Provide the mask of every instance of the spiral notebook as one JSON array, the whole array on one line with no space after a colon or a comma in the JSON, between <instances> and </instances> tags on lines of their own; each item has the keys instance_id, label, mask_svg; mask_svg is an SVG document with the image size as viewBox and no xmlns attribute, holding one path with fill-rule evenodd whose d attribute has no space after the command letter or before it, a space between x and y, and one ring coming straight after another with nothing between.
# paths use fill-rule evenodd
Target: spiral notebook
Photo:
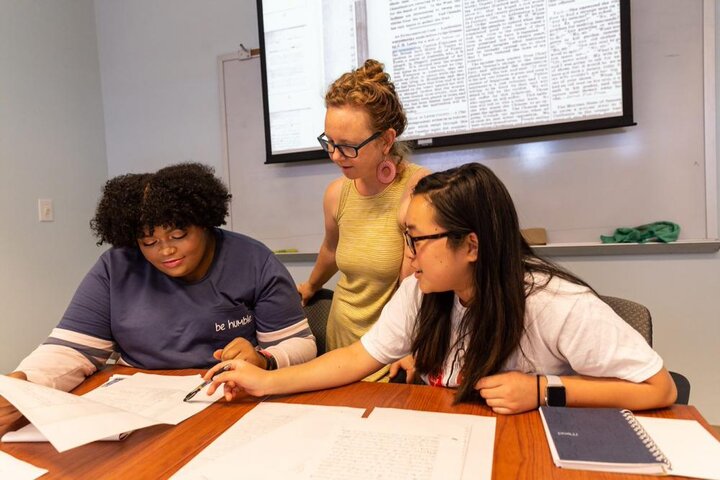
<instances>
[{"instance_id":1,"label":"spiral notebook","mask_svg":"<svg viewBox=\"0 0 720 480\"><path fill-rule=\"evenodd\" d=\"M648 435L629 410L623 410L607 408L583 408L541 407L540 411L554 464L562 468L625 473L664 474L670 473L671 465L668 459Z\"/></svg>"},{"instance_id":2,"label":"spiral notebook","mask_svg":"<svg viewBox=\"0 0 720 480\"><path fill-rule=\"evenodd\" d=\"M694 420L659 418L635 416L631 411L607 408L575 408L541 407L540 412L554 463L563 468L626 473L667 474L714 480L720 480L720 442L698 422Z\"/></svg>"}]
</instances>

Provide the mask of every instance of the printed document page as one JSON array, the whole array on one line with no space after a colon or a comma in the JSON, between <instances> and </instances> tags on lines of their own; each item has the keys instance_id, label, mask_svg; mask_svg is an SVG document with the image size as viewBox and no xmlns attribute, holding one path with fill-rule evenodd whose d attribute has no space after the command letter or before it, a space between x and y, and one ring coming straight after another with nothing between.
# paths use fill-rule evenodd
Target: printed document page
<instances>
[{"instance_id":1,"label":"printed document page","mask_svg":"<svg viewBox=\"0 0 720 480\"><path fill-rule=\"evenodd\" d=\"M18 459L4 452L0 451L0 478L4 479L23 480L33 480L38 478L47 473L47 470L40 468Z\"/></svg>"},{"instance_id":2,"label":"printed document page","mask_svg":"<svg viewBox=\"0 0 720 480\"><path fill-rule=\"evenodd\" d=\"M222 396L223 388L218 389L212 396L207 396L205 388L197 394L188 402L183 401L184 397L192 390L204 381L200 375L180 376L173 376L137 373L129 377L102 388L96 388L83 396L94 401L121 408L155 420L159 423L164 423L175 425L203 410Z\"/></svg>"},{"instance_id":3,"label":"printed document page","mask_svg":"<svg viewBox=\"0 0 720 480\"><path fill-rule=\"evenodd\" d=\"M720 480L720 442L711 435L701 424L694 420L671 419L635 416L638 421L671 463L671 474L713 480Z\"/></svg>"},{"instance_id":4,"label":"printed document page","mask_svg":"<svg viewBox=\"0 0 720 480\"><path fill-rule=\"evenodd\" d=\"M332 480L398 479L461 480L471 426L451 422L418 422L408 417L397 417L391 422L373 416L336 425L328 437L325 446L310 457L305 478Z\"/></svg>"},{"instance_id":5,"label":"printed document page","mask_svg":"<svg viewBox=\"0 0 720 480\"><path fill-rule=\"evenodd\" d=\"M496 418L475 415L444 413L378 407L373 409L369 417L370 419L381 420L389 424L394 424L402 419L408 419L420 424L427 424L431 422L452 423L472 426L466 450L473 453L465 456L462 480L477 479L491 479L495 437Z\"/></svg>"},{"instance_id":6,"label":"printed document page","mask_svg":"<svg viewBox=\"0 0 720 480\"><path fill-rule=\"evenodd\" d=\"M176 473L171 479L176 480L220 479L226 480L229 474L226 468L230 468L243 458L252 463L259 460L246 455L243 446L284 425L305 415L315 412L322 414L337 415L360 418L366 409L360 408L308 405L263 402L259 404L246 414ZM268 478L267 473L273 469L274 460L270 459L271 463L262 467L266 470L261 478ZM275 452L277 448L273 445L271 450ZM245 476L245 467L243 463L243 471Z\"/></svg>"},{"instance_id":7,"label":"printed document page","mask_svg":"<svg viewBox=\"0 0 720 480\"><path fill-rule=\"evenodd\" d=\"M221 392L209 398L202 392L195 396L201 398L196 402L181 402L185 395L203 381L201 376L166 376L137 374L129 378L95 390L84 396L80 396L5 376L0 376L0 394L16 407L50 442L60 452L94 441L123 434L130 431L161 423L176 424L207 407L215 399L220 398ZM158 410L158 403L162 403L164 411ZM157 414L158 418L151 418L150 414Z\"/></svg>"}]
</instances>

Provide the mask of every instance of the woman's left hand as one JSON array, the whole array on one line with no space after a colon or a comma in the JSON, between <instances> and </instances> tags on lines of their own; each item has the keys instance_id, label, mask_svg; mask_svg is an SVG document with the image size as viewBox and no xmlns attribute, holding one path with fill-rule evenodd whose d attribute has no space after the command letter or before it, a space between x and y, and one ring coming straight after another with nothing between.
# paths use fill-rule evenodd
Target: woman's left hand
<instances>
[{"instance_id":1,"label":"woman's left hand","mask_svg":"<svg viewBox=\"0 0 720 480\"><path fill-rule=\"evenodd\" d=\"M405 383L410 384L414 383L416 370L415 368L415 364L413 355L408 355L390 365L389 374L390 378L394 378L400 370L404 370L406 374L406 378Z\"/></svg>"},{"instance_id":2,"label":"woman's left hand","mask_svg":"<svg viewBox=\"0 0 720 480\"><path fill-rule=\"evenodd\" d=\"M252 364L263 369L266 369L266 358L256 351L255 347L246 339L243 337L237 337L229 343L222 349L217 350L213 353L213 357L220 361L225 361L235 359L240 359Z\"/></svg>"},{"instance_id":3,"label":"woman's left hand","mask_svg":"<svg viewBox=\"0 0 720 480\"><path fill-rule=\"evenodd\" d=\"M506 372L481 378L475 385L475 388L486 401L487 405L492 408L493 412L500 414L514 414L532 410L538 407L538 396L536 380L536 376L514 371Z\"/></svg>"}]
</instances>

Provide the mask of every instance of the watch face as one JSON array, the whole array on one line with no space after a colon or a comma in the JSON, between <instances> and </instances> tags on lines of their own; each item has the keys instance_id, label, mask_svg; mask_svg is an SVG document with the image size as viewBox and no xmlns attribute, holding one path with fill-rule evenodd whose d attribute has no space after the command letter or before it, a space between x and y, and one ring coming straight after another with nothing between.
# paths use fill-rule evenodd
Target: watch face
<instances>
[{"instance_id":1,"label":"watch face","mask_svg":"<svg viewBox=\"0 0 720 480\"><path fill-rule=\"evenodd\" d=\"M547 398L546 402L548 406L561 406L561 407L566 405L566 394L564 386L548 386L546 390Z\"/></svg>"}]
</instances>

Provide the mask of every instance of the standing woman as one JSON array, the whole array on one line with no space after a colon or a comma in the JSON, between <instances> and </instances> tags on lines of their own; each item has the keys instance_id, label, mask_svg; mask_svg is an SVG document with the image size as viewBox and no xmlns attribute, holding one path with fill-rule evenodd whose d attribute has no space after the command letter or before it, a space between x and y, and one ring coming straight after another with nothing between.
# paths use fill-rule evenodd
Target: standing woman
<instances>
[{"instance_id":1,"label":"standing woman","mask_svg":"<svg viewBox=\"0 0 720 480\"><path fill-rule=\"evenodd\" d=\"M409 265L404 255L403 226L411 191L418 180L430 172L408 161L409 147L396 139L405 131L407 120L394 86L378 61L369 59L359 68L343 75L330 86L325 97L326 108L325 131L317 139L344 176L332 182L326 190L323 201L325 236L315 265L308 281L297 286L304 305L338 270L342 273L335 291L327 328L327 345L329 350L349 345L358 340L377 320L383 307L398 287L400 281L410 273ZM387 373L386 368L367 378L374 381L383 379Z\"/></svg>"}]
</instances>

